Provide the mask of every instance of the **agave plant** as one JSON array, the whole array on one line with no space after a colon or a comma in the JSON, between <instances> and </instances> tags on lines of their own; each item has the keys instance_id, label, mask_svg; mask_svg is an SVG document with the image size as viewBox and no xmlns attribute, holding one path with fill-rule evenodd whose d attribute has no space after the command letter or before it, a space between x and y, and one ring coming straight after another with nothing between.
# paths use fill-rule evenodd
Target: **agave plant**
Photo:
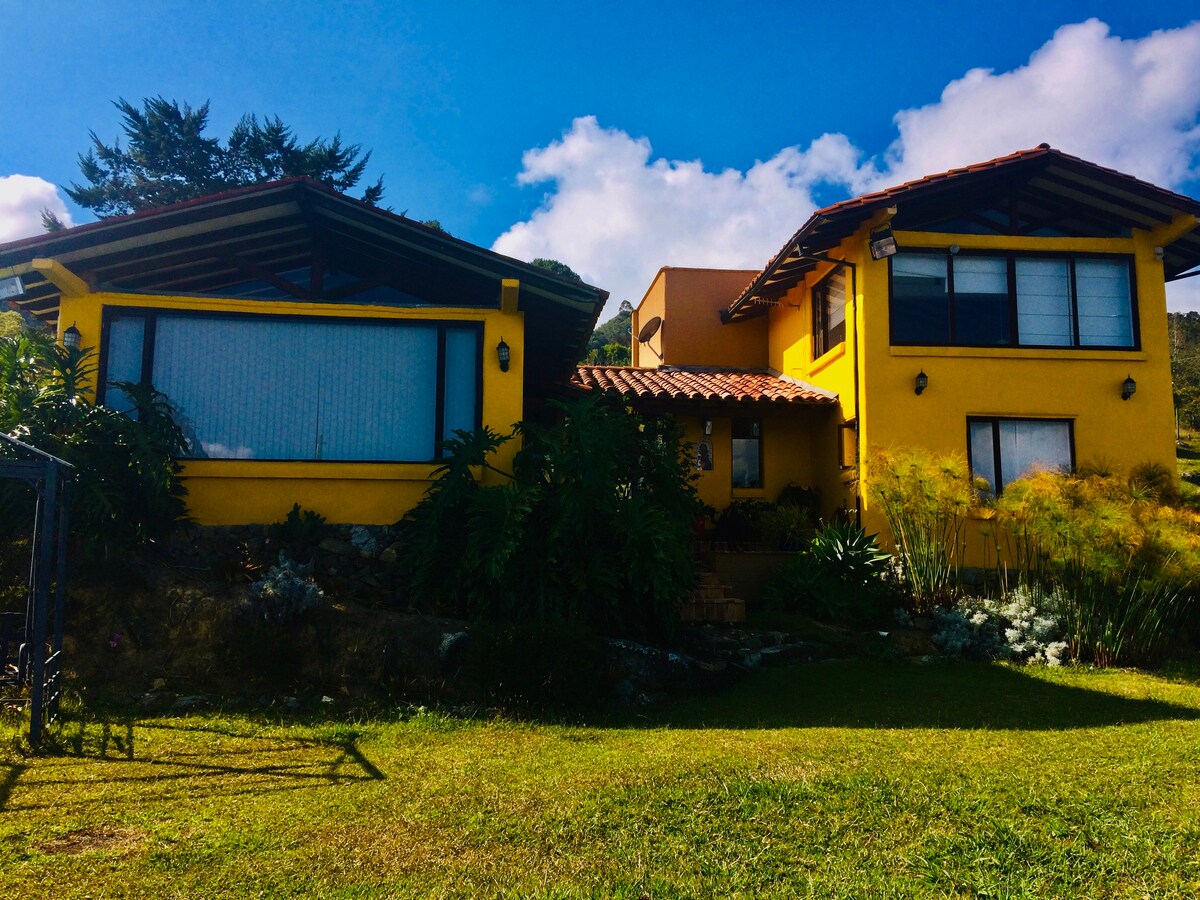
<instances>
[{"instance_id":1,"label":"agave plant","mask_svg":"<svg viewBox=\"0 0 1200 900\"><path fill-rule=\"evenodd\" d=\"M877 535L868 535L862 527L856 523L835 521L818 531L812 540L809 551L825 571L835 575L852 584L865 585L882 577L891 555L880 550L877 544Z\"/></svg>"}]
</instances>

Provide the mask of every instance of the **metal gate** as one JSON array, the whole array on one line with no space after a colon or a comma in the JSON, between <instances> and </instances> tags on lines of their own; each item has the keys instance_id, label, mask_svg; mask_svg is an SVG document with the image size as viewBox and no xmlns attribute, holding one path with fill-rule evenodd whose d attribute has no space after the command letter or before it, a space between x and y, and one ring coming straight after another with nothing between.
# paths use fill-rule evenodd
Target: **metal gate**
<instances>
[{"instance_id":1,"label":"metal gate","mask_svg":"<svg viewBox=\"0 0 1200 900\"><path fill-rule=\"evenodd\" d=\"M32 746L40 745L45 726L57 716L62 690L62 646L66 583L68 528L68 487L75 469L69 463L0 432L0 479L24 481L34 491L36 498L32 519L30 563L24 612L0 612L0 684L28 689L30 715L29 740Z\"/></svg>"}]
</instances>

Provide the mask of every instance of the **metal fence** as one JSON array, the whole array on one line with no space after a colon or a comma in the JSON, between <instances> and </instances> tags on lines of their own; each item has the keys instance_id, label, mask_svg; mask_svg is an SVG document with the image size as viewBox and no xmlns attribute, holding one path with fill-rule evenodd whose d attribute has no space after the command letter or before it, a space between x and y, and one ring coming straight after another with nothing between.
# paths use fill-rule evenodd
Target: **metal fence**
<instances>
[{"instance_id":1,"label":"metal fence","mask_svg":"<svg viewBox=\"0 0 1200 900\"><path fill-rule=\"evenodd\" d=\"M30 715L29 740L32 746L40 745L46 725L56 718L62 693L62 650L66 587L68 536L68 491L75 469L67 462L7 435L0 434L0 479L25 482L35 495L31 526L30 561L24 612L0 612L0 683L28 690Z\"/></svg>"}]
</instances>

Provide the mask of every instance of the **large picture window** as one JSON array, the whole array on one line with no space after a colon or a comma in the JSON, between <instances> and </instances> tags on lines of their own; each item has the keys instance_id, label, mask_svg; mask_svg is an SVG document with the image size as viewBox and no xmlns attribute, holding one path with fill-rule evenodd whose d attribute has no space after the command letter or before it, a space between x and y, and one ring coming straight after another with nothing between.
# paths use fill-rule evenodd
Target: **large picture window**
<instances>
[{"instance_id":1,"label":"large picture window","mask_svg":"<svg viewBox=\"0 0 1200 900\"><path fill-rule=\"evenodd\" d=\"M1066 256L962 252L956 254L928 252L903 252L891 257L891 331L893 345L1001 346L1136 349L1138 344L1131 258L1110 256Z\"/></svg>"},{"instance_id":2,"label":"large picture window","mask_svg":"<svg viewBox=\"0 0 1200 900\"><path fill-rule=\"evenodd\" d=\"M968 421L968 446L971 470L975 476L986 481L992 493L998 493L1011 482L1037 470L1071 471L1074 467L1073 423L1069 420L970 417Z\"/></svg>"},{"instance_id":3,"label":"large picture window","mask_svg":"<svg viewBox=\"0 0 1200 900\"><path fill-rule=\"evenodd\" d=\"M438 456L438 443L458 429L473 430L479 425L481 327L477 324L409 322L241 315L231 316L193 315L159 311L110 310L106 320L102 362L105 382L126 381L149 383L168 397L192 443L193 458L371 461L430 461ZM109 384L101 401L119 410L129 403L123 392Z\"/></svg>"},{"instance_id":4,"label":"large picture window","mask_svg":"<svg viewBox=\"0 0 1200 900\"><path fill-rule=\"evenodd\" d=\"M843 269L838 268L812 289L813 333L813 358L816 359L845 341L846 333L845 313L846 295L846 282Z\"/></svg>"}]
</instances>

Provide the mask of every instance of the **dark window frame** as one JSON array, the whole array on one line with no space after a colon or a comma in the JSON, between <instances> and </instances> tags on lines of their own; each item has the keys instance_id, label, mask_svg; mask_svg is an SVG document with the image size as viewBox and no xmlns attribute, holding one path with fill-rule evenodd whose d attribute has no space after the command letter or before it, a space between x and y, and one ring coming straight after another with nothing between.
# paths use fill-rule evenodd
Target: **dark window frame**
<instances>
[{"instance_id":1,"label":"dark window frame","mask_svg":"<svg viewBox=\"0 0 1200 900\"><path fill-rule=\"evenodd\" d=\"M764 430L762 418L739 417L731 420L730 441L731 455L730 459L731 467L731 487L735 490L761 490L764 486ZM740 485L734 482L734 461L733 440L754 440L757 444L758 466L758 479L757 484L747 485ZM752 433L750 437L737 437L738 424L746 424L750 426L751 433L756 425L759 432L756 436Z\"/></svg>"},{"instance_id":2,"label":"dark window frame","mask_svg":"<svg viewBox=\"0 0 1200 900\"><path fill-rule=\"evenodd\" d=\"M957 347L989 349L1027 349L1040 350L1141 352L1141 340L1136 261L1133 255L1121 253L961 249L952 255L946 247L906 247L888 259L889 339L891 346L912 347ZM955 341L954 267L952 261L956 256L1002 258L1007 260L1009 343L971 343ZM895 338L896 311L893 268L893 260L900 254L938 255L947 257L947 303L950 337L947 342L901 341ZM1069 271L1072 344L1040 344L1020 343L1018 321L1019 310L1016 289L1016 261L1021 258L1058 259L1067 262ZM1082 259L1104 259L1124 261L1129 269L1130 305L1132 346L1114 345L1080 344L1079 311L1075 262Z\"/></svg>"},{"instance_id":3,"label":"dark window frame","mask_svg":"<svg viewBox=\"0 0 1200 900\"><path fill-rule=\"evenodd\" d=\"M290 313L277 314L220 310L183 310L174 308L107 305L103 307L97 375L96 403L103 404L107 387L108 347L111 320L118 318L141 317L144 321L142 364L140 385L151 386L157 318L161 315L184 318L229 319L268 321L299 321L359 325L389 325L399 327L437 328L437 361L433 458L412 460L381 459L376 460L308 458L292 459L257 458L238 462L278 462L352 464L425 464L442 461L445 425L446 333L448 327L475 331L478 364L476 368L474 424L477 431L482 426L483 388L483 348L484 322L476 320L428 319L385 317L346 317ZM209 457L181 457L185 461L209 460ZM223 457L212 461L226 461Z\"/></svg>"},{"instance_id":4,"label":"dark window frame","mask_svg":"<svg viewBox=\"0 0 1200 900\"><path fill-rule=\"evenodd\" d=\"M814 286L809 293L812 310L812 359L816 360L846 341L846 320L845 315L847 284L843 266L838 265ZM831 340L829 299L828 294L831 283L834 278L840 278L842 287L842 307L843 315L841 323L842 331L841 339L835 342Z\"/></svg>"},{"instance_id":5,"label":"dark window frame","mask_svg":"<svg viewBox=\"0 0 1200 900\"><path fill-rule=\"evenodd\" d=\"M975 416L966 416L966 442L968 466L973 476L976 469L972 451L971 428L972 423L989 423L992 427L992 447L993 461L997 484L992 486L992 494L998 497L1004 489L998 484L1004 481L1000 443L1000 423L1008 421L1017 422L1061 423L1067 424L1070 462L1068 471L1073 473L1076 469L1075 419L1066 417L1010 416Z\"/></svg>"}]
</instances>

